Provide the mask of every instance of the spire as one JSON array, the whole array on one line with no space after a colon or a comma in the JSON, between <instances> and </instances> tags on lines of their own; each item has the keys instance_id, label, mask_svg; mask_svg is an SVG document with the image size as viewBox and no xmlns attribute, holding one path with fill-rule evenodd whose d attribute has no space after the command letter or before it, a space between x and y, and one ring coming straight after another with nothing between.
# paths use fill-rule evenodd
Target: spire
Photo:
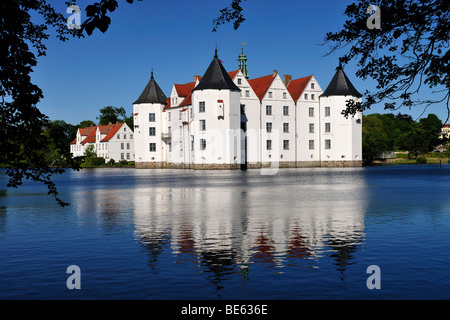
<instances>
[{"instance_id":1,"label":"spire","mask_svg":"<svg viewBox=\"0 0 450 320\"><path fill-rule=\"evenodd\" d=\"M138 99L132 104L150 103L153 103L166 104L167 97L165 95L154 79L153 72L153 68L151 72L151 76L150 80Z\"/></svg>"},{"instance_id":2,"label":"spire","mask_svg":"<svg viewBox=\"0 0 450 320\"><path fill-rule=\"evenodd\" d=\"M341 62L339 62L339 66L336 68L336 72L330 83L325 91L321 96L347 96L345 95L354 96L359 98L363 96L357 91L348 78L343 70Z\"/></svg>"},{"instance_id":3,"label":"spire","mask_svg":"<svg viewBox=\"0 0 450 320\"><path fill-rule=\"evenodd\" d=\"M226 89L236 91L241 91L234 83L223 66L218 58L217 53L217 48L216 46L215 54L213 59L205 73L202 77L199 83L192 91L198 90L211 89Z\"/></svg>"},{"instance_id":4,"label":"spire","mask_svg":"<svg viewBox=\"0 0 450 320\"><path fill-rule=\"evenodd\" d=\"M247 64L247 60L246 56L243 52L243 45L242 47L241 54L239 55L238 60L238 66L239 68L242 72L246 79L250 78L249 77L248 75ZM244 46L244 43L243 44Z\"/></svg>"}]
</instances>

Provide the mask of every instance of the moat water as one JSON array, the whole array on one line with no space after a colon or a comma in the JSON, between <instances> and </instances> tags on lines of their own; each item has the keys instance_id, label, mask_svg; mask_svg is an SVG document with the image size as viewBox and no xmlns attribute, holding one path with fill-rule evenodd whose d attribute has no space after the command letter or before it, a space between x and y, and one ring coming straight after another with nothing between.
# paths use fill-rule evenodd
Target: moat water
<instances>
[{"instance_id":1,"label":"moat water","mask_svg":"<svg viewBox=\"0 0 450 320\"><path fill-rule=\"evenodd\" d=\"M450 299L450 255L448 250L450 230L450 165L444 164L441 169L438 165L422 165L339 168L283 169L272 175L261 175L260 170L236 171L143 170L129 169L84 169L79 172L70 171L55 177L61 198L72 205L60 208L42 185L26 181L18 190L6 188L6 176L0 176L0 299L290 299ZM77 265L80 289L69 290L67 267ZM372 272L370 266L378 266L378 272Z\"/></svg>"}]
</instances>

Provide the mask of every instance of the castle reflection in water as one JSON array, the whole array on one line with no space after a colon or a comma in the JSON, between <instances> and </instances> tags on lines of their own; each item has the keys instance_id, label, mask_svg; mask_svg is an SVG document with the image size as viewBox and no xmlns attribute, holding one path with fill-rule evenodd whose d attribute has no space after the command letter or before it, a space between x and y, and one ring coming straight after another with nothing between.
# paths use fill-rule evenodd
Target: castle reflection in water
<instances>
[{"instance_id":1,"label":"castle reflection in water","mask_svg":"<svg viewBox=\"0 0 450 320\"><path fill-rule=\"evenodd\" d=\"M201 182L174 178L170 185L156 182L155 186L136 189L132 197L135 235L138 240L148 251L150 266L157 266L160 253L169 245L175 264L193 264L199 268L205 268L219 278L224 274L236 272L246 275L255 263L265 267L282 267L295 265L307 268L315 268L323 255L333 258L337 270L343 271L351 261L353 253L364 240L365 181L360 168L346 169L327 169L327 174L318 169L297 171L279 176L260 176L255 173L221 178L219 173L202 173Z\"/></svg>"}]
</instances>

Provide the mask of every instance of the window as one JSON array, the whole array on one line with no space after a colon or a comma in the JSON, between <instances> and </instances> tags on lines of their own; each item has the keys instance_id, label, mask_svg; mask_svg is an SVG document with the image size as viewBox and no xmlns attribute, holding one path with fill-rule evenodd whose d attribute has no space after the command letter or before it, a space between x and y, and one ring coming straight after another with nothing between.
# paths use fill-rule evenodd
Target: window
<instances>
[{"instance_id":1,"label":"window","mask_svg":"<svg viewBox=\"0 0 450 320\"><path fill-rule=\"evenodd\" d=\"M283 140L283 150L289 150L289 140Z\"/></svg>"},{"instance_id":2,"label":"window","mask_svg":"<svg viewBox=\"0 0 450 320\"><path fill-rule=\"evenodd\" d=\"M125 133L124 135L124 139L127 139L127 135Z\"/></svg>"},{"instance_id":3,"label":"window","mask_svg":"<svg viewBox=\"0 0 450 320\"><path fill-rule=\"evenodd\" d=\"M127 143L127 150L131 149L130 148L130 143Z\"/></svg>"},{"instance_id":4,"label":"window","mask_svg":"<svg viewBox=\"0 0 450 320\"><path fill-rule=\"evenodd\" d=\"M205 112L205 103L204 101L200 101L199 104L199 113L201 113Z\"/></svg>"},{"instance_id":5,"label":"window","mask_svg":"<svg viewBox=\"0 0 450 320\"><path fill-rule=\"evenodd\" d=\"M266 149L268 150L272 150L272 140L267 140L266 143Z\"/></svg>"},{"instance_id":6,"label":"window","mask_svg":"<svg viewBox=\"0 0 450 320\"><path fill-rule=\"evenodd\" d=\"M266 132L270 133L271 131L272 133L272 123L268 122L266 124Z\"/></svg>"},{"instance_id":7,"label":"window","mask_svg":"<svg viewBox=\"0 0 450 320\"><path fill-rule=\"evenodd\" d=\"M309 150L314 150L314 140L309 140Z\"/></svg>"},{"instance_id":8,"label":"window","mask_svg":"<svg viewBox=\"0 0 450 320\"><path fill-rule=\"evenodd\" d=\"M126 131L126 127L124 127L123 130Z\"/></svg>"},{"instance_id":9,"label":"window","mask_svg":"<svg viewBox=\"0 0 450 320\"><path fill-rule=\"evenodd\" d=\"M171 127L168 127L168 134L171 134Z\"/></svg>"},{"instance_id":10,"label":"window","mask_svg":"<svg viewBox=\"0 0 450 320\"><path fill-rule=\"evenodd\" d=\"M331 149L331 140L327 139L326 141L325 139L325 149Z\"/></svg>"},{"instance_id":11,"label":"window","mask_svg":"<svg viewBox=\"0 0 450 320\"><path fill-rule=\"evenodd\" d=\"M272 106L268 105L266 107L266 115L272 115Z\"/></svg>"},{"instance_id":12,"label":"window","mask_svg":"<svg viewBox=\"0 0 450 320\"><path fill-rule=\"evenodd\" d=\"M240 105L241 113L243 115L245 115L245 105L243 104Z\"/></svg>"},{"instance_id":13,"label":"window","mask_svg":"<svg viewBox=\"0 0 450 320\"><path fill-rule=\"evenodd\" d=\"M149 151L151 152L155 152L156 150L156 143L150 143L149 146Z\"/></svg>"},{"instance_id":14,"label":"window","mask_svg":"<svg viewBox=\"0 0 450 320\"><path fill-rule=\"evenodd\" d=\"M180 110L179 113L179 120L182 120L182 110Z\"/></svg>"},{"instance_id":15,"label":"window","mask_svg":"<svg viewBox=\"0 0 450 320\"><path fill-rule=\"evenodd\" d=\"M130 139L133 139L133 134L130 134Z\"/></svg>"},{"instance_id":16,"label":"window","mask_svg":"<svg viewBox=\"0 0 450 320\"><path fill-rule=\"evenodd\" d=\"M283 99L287 99L287 93L285 92L283 92Z\"/></svg>"},{"instance_id":17,"label":"window","mask_svg":"<svg viewBox=\"0 0 450 320\"><path fill-rule=\"evenodd\" d=\"M117 134L117 139L120 139L120 134Z\"/></svg>"},{"instance_id":18,"label":"window","mask_svg":"<svg viewBox=\"0 0 450 320\"><path fill-rule=\"evenodd\" d=\"M130 153L128 153L126 154L127 160L130 160Z\"/></svg>"},{"instance_id":19,"label":"window","mask_svg":"<svg viewBox=\"0 0 450 320\"><path fill-rule=\"evenodd\" d=\"M206 148L206 139L200 139L200 150L205 150Z\"/></svg>"},{"instance_id":20,"label":"window","mask_svg":"<svg viewBox=\"0 0 450 320\"><path fill-rule=\"evenodd\" d=\"M314 133L314 125L315 124L311 123L309 125L309 133Z\"/></svg>"},{"instance_id":21,"label":"window","mask_svg":"<svg viewBox=\"0 0 450 320\"><path fill-rule=\"evenodd\" d=\"M124 153L121 153L121 159L124 160Z\"/></svg>"},{"instance_id":22,"label":"window","mask_svg":"<svg viewBox=\"0 0 450 320\"><path fill-rule=\"evenodd\" d=\"M308 100L308 94L305 93L304 95L304 99L307 100Z\"/></svg>"},{"instance_id":23,"label":"window","mask_svg":"<svg viewBox=\"0 0 450 320\"><path fill-rule=\"evenodd\" d=\"M269 98L273 98L273 96L272 92L267 93L269 94Z\"/></svg>"},{"instance_id":24,"label":"window","mask_svg":"<svg viewBox=\"0 0 450 320\"><path fill-rule=\"evenodd\" d=\"M283 115L285 116L289 116L289 106L283 106Z\"/></svg>"},{"instance_id":25,"label":"window","mask_svg":"<svg viewBox=\"0 0 450 320\"><path fill-rule=\"evenodd\" d=\"M180 151L183 151L183 142L181 140L179 141Z\"/></svg>"},{"instance_id":26,"label":"window","mask_svg":"<svg viewBox=\"0 0 450 320\"><path fill-rule=\"evenodd\" d=\"M155 113L149 113L149 122L155 122Z\"/></svg>"},{"instance_id":27,"label":"window","mask_svg":"<svg viewBox=\"0 0 450 320\"><path fill-rule=\"evenodd\" d=\"M168 121L171 121L171 112L168 112Z\"/></svg>"},{"instance_id":28,"label":"window","mask_svg":"<svg viewBox=\"0 0 450 320\"><path fill-rule=\"evenodd\" d=\"M325 123L325 132L327 133L331 132L331 124L329 123Z\"/></svg>"},{"instance_id":29,"label":"window","mask_svg":"<svg viewBox=\"0 0 450 320\"><path fill-rule=\"evenodd\" d=\"M206 129L206 120L200 120L199 123L199 130L201 131L205 131Z\"/></svg>"},{"instance_id":30,"label":"window","mask_svg":"<svg viewBox=\"0 0 450 320\"><path fill-rule=\"evenodd\" d=\"M315 89L315 84L313 83L311 83L311 89Z\"/></svg>"},{"instance_id":31,"label":"window","mask_svg":"<svg viewBox=\"0 0 450 320\"><path fill-rule=\"evenodd\" d=\"M154 127L149 127L149 136L155 136L156 134L156 128Z\"/></svg>"},{"instance_id":32,"label":"window","mask_svg":"<svg viewBox=\"0 0 450 320\"><path fill-rule=\"evenodd\" d=\"M288 133L289 131L289 123L283 123L283 131L284 133Z\"/></svg>"},{"instance_id":33,"label":"window","mask_svg":"<svg viewBox=\"0 0 450 320\"><path fill-rule=\"evenodd\" d=\"M311 94L311 100L314 100L315 98L315 94Z\"/></svg>"},{"instance_id":34,"label":"window","mask_svg":"<svg viewBox=\"0 0 450 320\"><path fill-rule=\"evenodd\" d=\"M326 117L330 116L330 107L325 107L325 115Z\"/></svg>"},{"instance_id":35,"label":"window","mask_svg":"<svg viewBox=\"0 0 450 320\"><path fill-rule=\"evenodd\" d=\"M250 97L250 93L249 90L246 90L245 92L245 96L248 97Z\"/></svg>"},{"instance_id":36,"label":"window","mask_svg":"<svg viewBox=\"0 0 450 320\"><path fill-rule=\"evenodd\" d=\"M190 110L190 117L192 120L193 116L193 108L192 107L188 110Z\"/></svg>"},{"instance_id":37,"label":"window","mask_svg":"<svg viewBox=\"0 0 450 320\"><path fill-rule=\"evenodd\" d=\"M171 141L168 142L168 147L170 153L172 150L172 145Z\"/></svg>"},{"instance_id":38,"label":"window","mask_svg":"<svg viewBox=\"0 0 450 320\"><path fill-rule=\"evenodd\" d=\"M314 107L310 107L309 110L309 117L314 117Z\"/></svg>"},{"instance_id":39,"label":"window","mask_svg":"<svg viewBox=\"0 0 450 320\"><path fill-rule=\"evenodd\" d=\"M121 143L121 150L125 149L124 148L124 143Z\"/></svg>"},{"instance_id":40,"label":"window","mask_svg":"<svg viewBox=\"0 0 450 320\"><path fill-rule=\"evenodd\" d=\"M241 78L239 78L237 79L238 85L239 85L243 84L241 82Z\"/></svg>"}]
</instances>

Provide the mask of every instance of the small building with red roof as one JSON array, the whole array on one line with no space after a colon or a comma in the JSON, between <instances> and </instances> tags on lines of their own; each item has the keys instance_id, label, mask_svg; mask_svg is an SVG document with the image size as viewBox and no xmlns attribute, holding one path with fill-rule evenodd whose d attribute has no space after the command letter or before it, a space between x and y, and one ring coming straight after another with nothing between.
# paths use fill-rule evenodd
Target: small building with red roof
<instances>
[{"instance_id":1,"label":"small building with red roof","mask_svg":"<svg viewBox=\"0 0 450 320\"><path fill-rule=\"evenodd\" d=\"M93 152L95 152L98 157L103 157L107 163L112 159L117 162L121 160L134 161L135 156L134 146L134 132L128 126L126 123L119 123L87 127L78 129L75 139L71 142L70 149L73 157L80 157L85 156L86 148L91 145L93 146Z\"/></svg>"}]
</instances>

